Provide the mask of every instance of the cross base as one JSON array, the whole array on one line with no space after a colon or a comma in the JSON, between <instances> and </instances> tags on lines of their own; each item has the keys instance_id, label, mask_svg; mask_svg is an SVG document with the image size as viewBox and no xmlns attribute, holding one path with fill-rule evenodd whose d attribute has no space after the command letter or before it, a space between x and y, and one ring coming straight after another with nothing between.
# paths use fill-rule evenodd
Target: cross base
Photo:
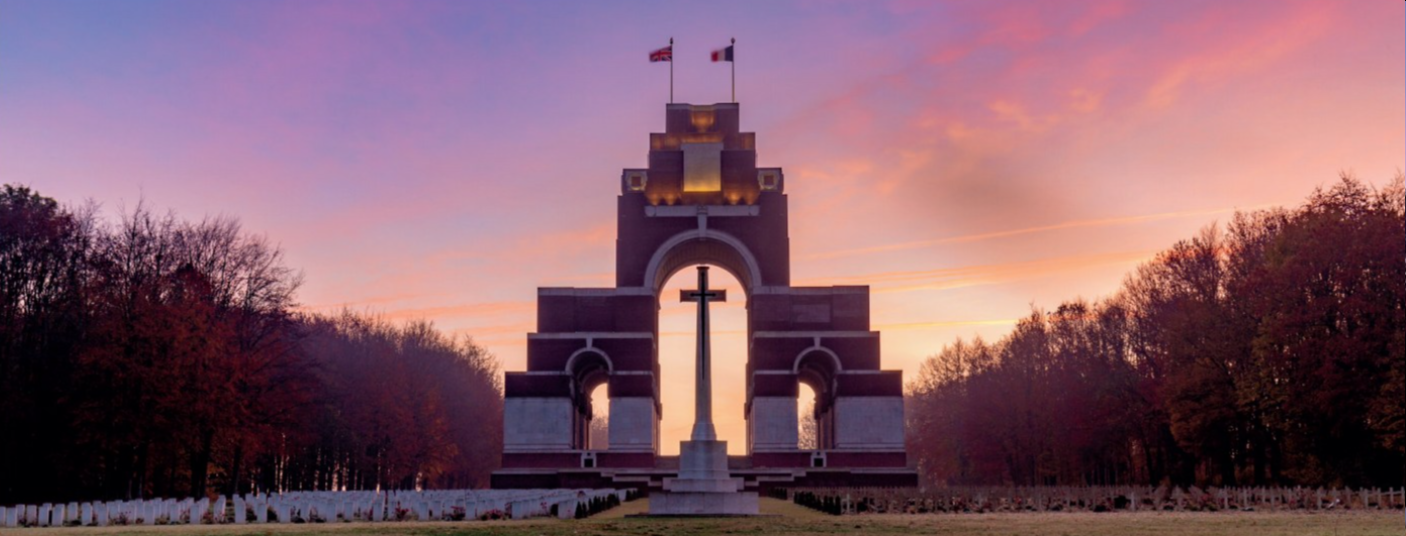
<instances>
[{"instance_id":1,"label":"cross base","mask_svg":"<svg viewBox=\"0 0 1406 536\"><path fill-rule=\"evenodd\" d=\"M679 478L665 478L663 484L665 492L650 493L649 515L758 515L758 493L742 491L743 478L730 478L726 445L725 441L695 441L681 441Z\"/></svg>"}]
</instances>

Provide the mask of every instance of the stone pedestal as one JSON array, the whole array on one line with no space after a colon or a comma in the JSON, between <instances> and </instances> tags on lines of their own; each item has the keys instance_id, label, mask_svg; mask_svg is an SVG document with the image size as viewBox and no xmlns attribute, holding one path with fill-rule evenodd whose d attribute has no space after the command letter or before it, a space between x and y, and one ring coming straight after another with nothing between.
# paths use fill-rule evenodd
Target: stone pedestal
<instances>
[{"instance_id":1,"label":"stone pedestal","mask_svg":"<svg viewBox=\"0 0 1406 536\"><path fill-rule=\"evenodd\" d=\"M693 440L681 442L680 467L679 478L664 478L664 491L650 494L649 515L706 516L759 515L757 492L742 492L743 479L730 477L727 464L726 441Z\"/></svg>"}]
</instances>

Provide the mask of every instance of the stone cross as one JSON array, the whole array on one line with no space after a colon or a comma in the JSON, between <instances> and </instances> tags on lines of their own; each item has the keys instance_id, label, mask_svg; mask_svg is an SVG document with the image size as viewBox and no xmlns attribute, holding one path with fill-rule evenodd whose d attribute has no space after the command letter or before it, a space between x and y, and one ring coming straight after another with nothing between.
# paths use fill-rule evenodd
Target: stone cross
<instances>
[{"instance_id":1,"label":"stone cross","mask_svg":"<svg viewBox=\"0 0 1406 536\"><path fill-rule=\"evenodd\" d=\"M726 302L726 290L710 291L708 287L708 266L699 265L698 270L698 288L694 290L681 290L681 302L699 302L697 338L695 421L691 437L692 441L715 441L717 437L711 417L711 388L708 302Z\"/></svg>"}]
</instances>

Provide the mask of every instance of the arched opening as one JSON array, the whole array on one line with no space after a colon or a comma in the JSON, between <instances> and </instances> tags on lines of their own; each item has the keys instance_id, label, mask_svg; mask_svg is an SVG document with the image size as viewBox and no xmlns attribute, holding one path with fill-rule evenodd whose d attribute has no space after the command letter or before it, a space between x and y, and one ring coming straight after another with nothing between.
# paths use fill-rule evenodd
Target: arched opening
<instances>
[{"instance_id":1,"label":"arched opening","mask_svg":"<svg viewBox=\"0 0 1406 536\"><path fill-rule=\"evenodd\" d=\"M757 259L740 240L724 232L711 229L698 229L677 234L659 246L647 265L642 286L651 289L659 302L658 351L660 372L657 384L677 387L659 392L663 410L659 427L658 454L678 455L680 442L690 438L694 419L697 303L679 301L679 291L697 287L696 265L718 268L710 271L710 289L729 289L727 302L710 304L713 418L719 440L727 441L729 454L741 455L747 452L747 430L745 414L748 310L746 302L753 288L763 284Z\"/></svg>"},{"instance_id":2,"label":"arched opening","mask_svg":"<svg viewBox=\"0 0 1406 536\"><path fill-rule=\"evenodd\" d=\"M737 283L733 286L743 293L750 293L751 289L762 284L759 265L756 259L741 241L723 232L711 230L681 232L662 244L655 252L646 268L644 286L655 290L657 295L671 277L683 269L698 265L714 266L729 272Z\"/></svg>"},{"instance_id":3,"label":"arched opening","mask_svg":"<svg viewBox=\"0 0 1406 536\"><path fill-rule=\"evenodd\" d=\"M694 421L696 336L698 303L679 301L679 291L697 287L696 264L679 265L662 279L657 295L659 299L659 346L660 386L669 386L661 391L662 412L659 453L663 455L678 455L680 442L689 439ZM746 394L747 328L746 294L738 277L728 266L706 263L718 269L709 270L709 288L728 290L726 302L709 304L711 336L713 419L719 439L727 441L729 454L746 454L746 426L744 407Z\"/></svg>"},{"instance_id":4,"label":"arched opening","mask_svg":"<svg viewBox=\"0 0 1406 536\"><path fill-rule=\"evenodd\" d=\"M607 391L606 384L613 367L605 354L592 348L586 348L579 351L568 360L566 371L571 377L572 382L573 404L576 410L573 420L573 447L584 450L592 449L591 434L592 425L595 418L608 414L608 396L603 404L598 405L595 397L597 393L603 394Z\"/></svg>"},{"instance_id":5,"label":"arched opening","mask_svg":"<svg viewBox=\"0 0 1406 536\"><path fill-rule=\"evenodd\" d=\"M809 450L824 450L833 448L834 436L834 416L833 412L835 379L840 371L840 362L833 353L823 348L813 348L804 352L796 359L795 372L802 387L810 390L813 401L811 414L806 416L804 406L798 414L798 421L810 417L814 422L814 438Z\"/></svg>"}]
</instances>

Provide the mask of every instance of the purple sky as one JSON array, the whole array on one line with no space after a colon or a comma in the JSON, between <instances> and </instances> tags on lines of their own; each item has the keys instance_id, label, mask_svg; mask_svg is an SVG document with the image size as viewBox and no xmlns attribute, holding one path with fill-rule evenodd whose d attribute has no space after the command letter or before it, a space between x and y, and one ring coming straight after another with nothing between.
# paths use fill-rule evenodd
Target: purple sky
<instances>
[{"instance_id":1,"label":"purple sky","mask_svg":"<svg viewBox=\"0 0 1406 536\"><path fill-rule=\"evenodd\" d=\"M871 284L875 328L883 331L884 365L914 375L922 359L958 337L998 338L1033 305L1053 307L1066 298L1107 296L1136 264L1234 210L1295 203L1345 170L1381 185L1406 165L1406 8L1395 2L755 2L663 3L350 1L38 2L7 0L0 8L0 182L25 184L64 202L99 201L111 215L142 200L189 218L228 213L281 245L307 279L299 299L311 310L353 309L423 319L485 343L511 371L525 367L525 332L533 330L536 286L610 286L619 170L644 165L649 132L662 130L669 66L647 63L647 53L675 37L676 101L708 104L728 100L728 67L708 62L708 52L737 37L737 86L744 130L756 132L760 165L786 168L795 284ZM737 302L721 307L715 324L719 432L735 451L742 448L743 308ZM661 348L666 385L691 387L692 309L665 302ZM666 389L664 443L671 453L690 426L692 389Z\"/></svg>"}]
</instances>

